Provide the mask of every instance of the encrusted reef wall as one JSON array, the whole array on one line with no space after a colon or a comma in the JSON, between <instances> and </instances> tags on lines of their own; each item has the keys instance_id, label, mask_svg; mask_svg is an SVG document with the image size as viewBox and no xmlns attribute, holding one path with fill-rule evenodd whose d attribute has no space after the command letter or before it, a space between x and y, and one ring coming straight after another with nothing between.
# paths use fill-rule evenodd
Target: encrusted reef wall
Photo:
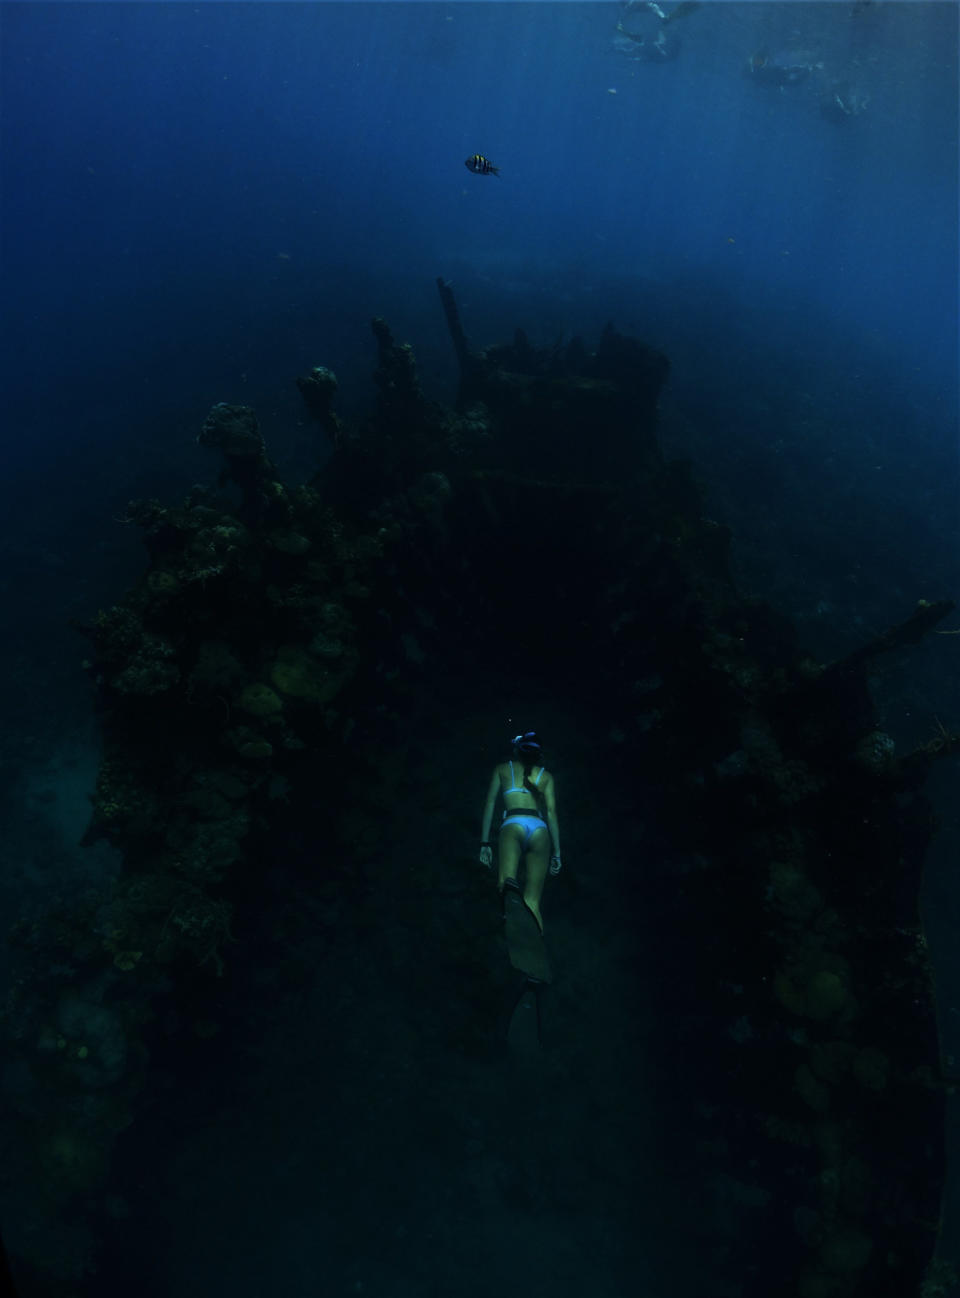
<instances>
[{"instance_id":1,"label":"encrusted reef wall","mask_svg":"<svg viewBox=\"0 0 960 1298\"><path fill-rule=\"evenodd\" d=\"M916 905L931 816L921 790L928 764L959 745L946 730L922 750L901 756L877 726L865 676L872 655L904 651L953 607L922 602L904 623L841 663L811 661L782 616L737 593L728 575L726 529L706 516L688 468L664 462L655 439L656 399L667 369L663 356L609 328L597 345L536 349L519 332L512 345L470 352L448 286L439 285L463 375L457 409L443 409L421 394L412 353L375 320L377 408L363 427L346 427L333 411L337 380L322 366L298 380L308 409L334 450L322 474L298 487L279 480L251 409L223 404L212 409L199 438L224 460L218 488L195 487L181 504L135 501L126 515L145 540L149 565L135 588L86 627L105 745L89 833L118 847L124 870L110 887L23 917L12 929L19 971L3 1015L16 1125L6 1162L25 1187L17 1266L35 1292L74 1293L97 1254L112 1174L159 1074L171 1087L193 1061L160 1025L189 1020L195 1050L210 1046L246 967L267 964L278 986L303 970L303 918L264 904L277 844L309 861L294 883L320 934L423 926L446 973L441 989L417 973L417 995L470 1057L502 1051L507 974L485 881L465 859L457 887L439 886L434 861L414 860L399 887L386 850L404 798L430 802L450 775L418 738L452 699L504 680L564 696L595 737L586 741L624 835L642 824L644 862L624 860L588 882L564 881L570 895L616 901L623 943L641 932L644 951L621 969L661 1022L658 1068L665 1120L663 1181L691 1250L729 1292L765 1298L904 1298L918 1290L936 1238L942 1170L942 1093L930 971ZM604 941L584 909L579 951ZM566 1032L590 1036L567 1000Z\"/></svg>"}]
</instances>

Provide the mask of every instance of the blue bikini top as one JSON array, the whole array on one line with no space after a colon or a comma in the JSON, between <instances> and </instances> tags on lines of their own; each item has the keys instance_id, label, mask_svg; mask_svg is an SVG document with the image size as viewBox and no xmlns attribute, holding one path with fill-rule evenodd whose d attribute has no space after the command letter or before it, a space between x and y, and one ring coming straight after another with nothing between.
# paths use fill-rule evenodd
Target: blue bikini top
<instances>
[{"instance_id":1,"label":"blue bikini top","mask_svg":"<svg viewBox=\"0 0 960 1298\"><path fill-rule=\"evenodd\" d=\"M512 760L509 762L511 775L511 787L503 790L504 795L511 793L531 793L530 789L524 785L516 786L514 768ZM545 769L541 766L539 773L534 781L535 786L539 786L540 779Z\"/></svg>"}]
</instances>

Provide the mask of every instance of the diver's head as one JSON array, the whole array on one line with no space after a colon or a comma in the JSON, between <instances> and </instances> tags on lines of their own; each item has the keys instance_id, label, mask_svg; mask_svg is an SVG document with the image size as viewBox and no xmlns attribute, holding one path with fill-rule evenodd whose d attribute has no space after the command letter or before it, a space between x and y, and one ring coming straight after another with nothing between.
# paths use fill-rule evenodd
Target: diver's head
<instances>
[{"instance_id":1,"label":"diver's head","mask_svg":"<svg viewBox=\"0 0 960 1298\"><path fill-rule=\"evenodd\" d=\"M514 753L520 758L528 762L537 762L541 760L542 754L542 747L538 734L533 731L527 731L514 737L512 743Z\"/></svg>"}]
</instances>

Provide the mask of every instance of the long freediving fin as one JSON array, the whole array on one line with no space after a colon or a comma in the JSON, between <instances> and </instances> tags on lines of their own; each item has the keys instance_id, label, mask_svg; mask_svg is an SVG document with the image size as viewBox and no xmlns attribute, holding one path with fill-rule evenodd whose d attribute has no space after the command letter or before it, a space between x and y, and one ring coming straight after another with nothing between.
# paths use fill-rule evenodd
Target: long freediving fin
<instances>
[{"instance_id":1,"label":"long freediving fin","mask_svg":"<svg viewBox=\"0 0 960 1298\"><path fill-rule=\"evenodd\" d=\"M538 1056L542 1043L541 996L546 984L527 978L523 982L511 1017L507 1035L508 1044L517 1056Z\"/></svg>"},{"instance_id":2,"label":"long freediving fin","mask_svg":"<svg viewBox=\"0 0 960 1298\"><path fill-rule=\"evenodd\" d=\"M539 983L549 983L552 979L552 973L542 933L535 917L523 899L522 893L515 880L508 880L503 893L505 932L510 961L514 968Z\"/></svg>"}]
</instances>

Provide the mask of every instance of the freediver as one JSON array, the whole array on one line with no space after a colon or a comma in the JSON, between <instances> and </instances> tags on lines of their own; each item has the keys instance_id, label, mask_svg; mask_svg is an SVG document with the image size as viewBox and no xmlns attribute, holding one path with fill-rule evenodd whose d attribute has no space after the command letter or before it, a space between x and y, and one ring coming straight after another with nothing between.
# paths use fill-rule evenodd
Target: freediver
<instances>
[{"instance_id":1,"label":"freediver","mask_svg":"<svg viewBox=\"0 0 960 1298\"><path fill-rule=\"evenodd\" d=\"M504 810L498 838L498 891L503 899L510 892L520 894L519 868L525 866L522 900L535 919L541 935L544 929L540 902L548 872L553 876L559 874L562 867L554 776L542 765L542 746L536 732L528 731L513 738L511 759L497 765L492 773L482 820L480 863L489 870L493 863L493 847L490 834L497 796L503 794ZM539 809L542 801L546 814Z\"/></svg>"}]
</instances>

